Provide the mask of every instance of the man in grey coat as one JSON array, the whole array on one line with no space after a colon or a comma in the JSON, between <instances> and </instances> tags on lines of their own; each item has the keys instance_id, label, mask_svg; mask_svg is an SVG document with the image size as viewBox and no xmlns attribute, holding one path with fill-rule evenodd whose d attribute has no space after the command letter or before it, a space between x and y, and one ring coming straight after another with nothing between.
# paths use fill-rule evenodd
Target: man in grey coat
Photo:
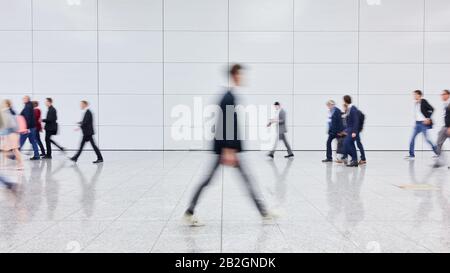
<instances>
[{"instance_id":1,"label":"man in grey coat","mask_svg":"<svg viewBox=\"0 0 450 273\"><path fill-rule=\"evenodd\" d=\"M278 113L278 119L272 119L266 127L270 127L272 124L276 124L278 133L278 138L275 143L273 148L268 154L269 157L274 158L274 154L279 140L282 140L287 149L288 155L285 156L285 158L289 158L294 157L294 155L288 142L286 136L287 131L286 122L286 112L281 106L279 102L275 102L274 105Z\"/></svg>"}]
</instances>

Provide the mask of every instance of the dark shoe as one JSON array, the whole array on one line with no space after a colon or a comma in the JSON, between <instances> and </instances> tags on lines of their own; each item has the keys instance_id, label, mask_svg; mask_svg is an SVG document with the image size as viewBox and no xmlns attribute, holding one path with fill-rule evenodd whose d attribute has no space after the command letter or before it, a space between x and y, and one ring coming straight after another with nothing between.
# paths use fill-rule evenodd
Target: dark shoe
<instances>
[{"instance_id":1,"label":"dark shoe","mask_svg":"<svg viewBox=\"0 0 450 273\"><path fill-rule=\"evenodd\" d=\"M29 159L33 161L34 161L42 159L39 157L33 157Z\"/></svg>"},{"instance_id":2,"label":"dark shoe","mask_svg":"<svg viewBox=\"0 0 450 273\"><path fill-rule=\"evenodd\" d=\"M77 158L73 157L71 158L70 159L70 160L76 163L77 162Z\"/></svg>"},{"instance_id":3,"label":"dark shoe","mask_svg":"<svg viewBox=\"0 0 450 273\"><path fill-rule=\"evenodd\" d=\"M345 166L349 167L358 167L359 166L357 161L353 161L351 162Z\"/></svg>"},{"instance_id":4,"label":"dark shoe","mask_svg":"<svg viewBox=\"0 0 450 273\"><path fill-rule=\"evenodd\" d=\"M47 155L44 153L42 153L41 152L40 157L45 157Z\"/></svg>"},{"instance_id":5,"label":"dark shoe","mask_svg":"<svg viewBox=\"0 0 450 273\"><path fill-rule=\"evenodd\" d=\"M285 158L289 158L294 157L294 154L288 154L290 155L286 155Z\"/></svg>"},{"instance_id":6,"label":"dark shoe","mask_svg":"<svg viewBox=\"0 0 450 273\"><path fill-rule=\"evenodd\" d=\"M270 153L268 154L267 155L267 156L273 159L274 157L274 155Z\"/></svg>"},{"instance_id":7,"label":"dark shoe","mask_svg":"<svg viewBox=\"0 0 450 273\"><path fill-rule=\"evenodd\" d=\"M91 162L94 164L103 163L103 159L96 159L98 160Z\"/></svg>"},{"instance_id":8,"label":"dark shoe","mask_svg":"<svg viewBox=\"0 0 450 273\"><path fill-rule=\"evenodd\" d=\"M359 165L366 165L367 164L367 160L360 160L359 163Z\"/></svg>"},{"instance_id":9,"label":"dark shoe","mask_svg":"<svg viewBox=\"0 0 450 273\"><path fill-rule=\"evenodd\" d=\"M45 155L41 158L46 159L52 159L52 156L49 155Z\"/></svg>"},{"instance_id":10,"label":"dark shoe","mask_svg":"<svg viewBox=\"0 0 450 273\"><path fill-rule=\"evenodd\" d=\"M436 163L431 167L436 168L440 168L444 166L444 165L440 163Z\"/></svg>"},{"instance_id":11,"label":"dark shoe","mask_svg":"<svg viewBox=\"0 0 450 273\"><path fill-rule=\"evenodd\" d=\"M334 161L331 159L326 159L322 160L323 163L327 163L332 162Z\"/></svg>"}]
</instances>

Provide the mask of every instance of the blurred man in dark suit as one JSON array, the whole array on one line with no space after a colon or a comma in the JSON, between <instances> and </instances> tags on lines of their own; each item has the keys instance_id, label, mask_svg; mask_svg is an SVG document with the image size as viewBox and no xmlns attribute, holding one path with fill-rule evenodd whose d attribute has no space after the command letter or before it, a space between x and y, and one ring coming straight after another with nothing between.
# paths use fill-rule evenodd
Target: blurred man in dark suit
<instances>
[{"instance_id":1,"label":"blurred man in dark suit","mask_svg":"<svg viewBox=\"0 0 450 273\"><path fill-rule=\"evenodd\" d=\"M62 151L66 150L52 139L52 137L58 133L57 112L54 106L53 107L53 102L52 98L46 98L46 99L45 103L48 108L47 114L46 118L42 120L45 124L44 128L46 132L45 136L46 150L46 155L43 157L47 159L52 159L52 151L51 144L55 145L57 147Z\"/></svg>"},{"instance_id":2,"label":"blurred man in dark suit","mask_svg":"<svg viewBox=\"0 0 450 273\"><path fill-rule=\"evenodd\" d=\"M230 77L232 82L232 86L223 96L219 104L220 108L217 121L215 128L214 151L216 155L211 170L204 181L198 187L195 191L188 208L185 213L184 218L189 225L196 226L201 225L194 216L194 211L201 194L205 188L211 181L216 170L222 165L234 167L238 169L249 192L252 199L263 219L271 219L261 198L255 189L250 177L241 164L238 153L242 151L242 147L241 140L239 139L237 118L235 93L241 85L242 79L242 67L238 64L234 64L230 71Z\"/></svg>"},{"instance_id":3,"label":"blurred man in dark suit","mask_svg":"<svg viewBox=\"0 0 450 273\"><path fill-rule=\"evenodd\" d=\"M93 117L92 113L89 108L89 105L87 101L81 101L80 105L83 112L84 110L84 115L82 120L79 124L82 131L83 137L81 142L80 147L76 155L75 155L70 159L76 163L83 150L84 146L86 142L90 142L90 143L94 150L97 156L97 160L93 162L95 164L103 162L103 158L98 147L96 145L93 137L95 133L94 130Z\"/></svg>"}]
</instances>

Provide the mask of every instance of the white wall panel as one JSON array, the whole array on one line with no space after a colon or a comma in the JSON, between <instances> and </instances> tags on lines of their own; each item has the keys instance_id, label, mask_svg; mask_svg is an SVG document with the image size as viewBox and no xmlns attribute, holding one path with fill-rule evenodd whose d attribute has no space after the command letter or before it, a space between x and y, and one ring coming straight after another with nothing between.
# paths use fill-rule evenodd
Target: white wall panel
<instances>
[{"instance_id":1,"label":"white wall panel","mask_svg":"<svg viewBox=\"0 0 450 273\"><path fill-rule=\"evenodd\" d=\"M450 19L448 15L450 12L450 1L444 0L425 0L426 5L425 10L426 25L425 30L430 31L450 31Z\"/></svg>"},{"instance_id":2,"label":"white wall panel","mask_svg":"<svg viewBox=\"0 0 450 273\"><path fill-rule=\"evenodd\" d=\"M358 31L358 0L338 0L340 1L332 0L294 0L295 12L295 31Z\"/></svg>"},{"instance_id":3,"label":"white wall panel","mask_svg":"<svg viewBox=\"0 0 450 273\"><path fill-rule=\"evenodd\" d=\"M422 89L423 85L423 65L419 64L360 64L360 74L359 78L360 84L360 94L379 94L383 96L394 94L405 94L414 90Z\"/></svg>"},{"instance_id":4,"label":"white wall panel","mask_svg":"<svg viewBox=\"0 0 450 273\"><path fill-rule=\"evenodd\" d=\"M427 93L438 94L445 89L450 89L450 64L426 64L425 67L425 89Z\"/></svg>"},{"instance_id":5,"label":"white wall panel","mask_svg":"<svg viewBox=\"0 0 450 273\"><path fill-rule=\"evenodd\" d=\"M28 0L0 0L0 30L31 30L31 2Z\"/></svg>"},{"instance_id":6,"label":"white wall panel","mask_svg":"<svg viewBox=\"0 0 450 273\"><path fill-rule=\"evenodd\" d=\"M230 31L292 31L293 27L292 21L293 21L293 0L230 0Z\"/></svg>"},{"instance_id":7,"label":"white wall panel","mask_svg":"<svg viewBox=\"0 0 450 273\"><path fill-rule=\"evenodd\" d=\"M163 65L160 63L101 63L99 67L99 89L100 93L113 93L121 94L125 93L138 94L161 94L163 89Z\"/></svg>"},{"instance_id":8,"label":"white wall panel","mask_svg":"<svg viewBox=\"0 0 450 273\"><path fill-rule=\"evenodd\" d=\"M166 94L211 94L223 92L224 87L227 86L228 74L228 65L225 63L165 63L164 68L164 88Z\"/></svg>"},{"instance_id":9,"label":"white wall panel","mask_svg":"<svg viewBox=\"0 0 450 273\"><path fill-rule=\"evenodd\" d=\"M449 50L450 46L450 32L431 32L425 34L425 63L450 63L450 54Z\"/></svg>"},{"instance_id":10,"label":"white wall panel","mask_svg":"<svg viewBox=\"0 0 450 273\"><path fill-rule=\"evenodd\" d=\"M100 106L99 125L104 126L118 126L122 125L131 126L163 126L163 99L162 95L100 95Z\"/></svg>"},{"instance_id":11,"label":"white wall panel","mask_svg":"<svg viewBox=\"0 0 450 273\"><path fill-rule=\"evenodd\" d=\"M0 63L0 93L4 94L9 93L9 94L14 93L21 94L31 92L32 88L32 63Z\"/></svg>"},{"instance_id":12,"label":"white wall panel","mask_svg":"<svg viewBox=\"0 0 450 273\"><path fill-rule=\"evenodd\" d=\"M360 0L361 4L360 5L361 12L360 17L360 30L365 31L423 31L424 7L424 0L395 0L381 1L381 5L375 5L371 4L371 1L364 0Z\"/></svg>"},{"instance_id":13,"label":"white wall panel","mask_svg":"<svg viewBox=\"0 0 450 273\"><path fill-rule=\"evenodd\" d=\"M31 31L0 31L0 62L31 62L32 56L32 35Z\"/></svg>"},{"instance_id":14,"label":"white wall panel","mask_svg":"<svg viewBox=\"0 0 450 273\"><path fill-rule=\"evenodd\" d=\"M358 68L357 64L295 64L295 87L294 92L297 94L333 94L356 93L358 86Z\"/></svg>"},{"instance_id":15,"label":"white wall panel","mask_svg":"<svg viewBox=\"0 0 450 273\"><path fill-rule=\"evenodd\" d=\"M423 60L423 34L418 32L362 32L360 35L360 62L365 63L421 63Z\"/></svg>"},{"instance_id":16,"label":"white wall panel","mask_svg":"<svg viewBox=\"0 0 450 273\"><path fill-rule=\"evenodd\" d=\"M285 32L232 32L230 35L230 60L233 62L269 62L288 63L292 62L293 52L292 34Z\"/></svg>"},{"instance_id":17,"label":"white wall panel","mask_svg":"<svg viewBox=\"0 0 450 273\"><path fill-rule=\"evenodd\" d=\"M165 5L164 9L165 13L164 17L166 30L185 30L208 31L226 31L228 28L228 0L192 0L188 1L184 0L165 0Z\"/></svg>"},{"instance_id":18,"label":"white wall panel","mask_svg":"<svg viewBox=\"0 0 450 273\"><path fill-rule=\"evenodd\" d=\"M99 126L99 137L100 147L103 149L122 150L126 149L135 150L140 150L144 149L153 150L163 150L163 127L129 127L125 128L118 126ZM130 133L132 133L132 137L130 137ZM112 135L115 138L111 138Z\"/></svg>"},{"instance_id":19,"label":"white wall panel","mask_svg":"<svg viewBox=\"0 0 450 273\"><path fill-rule=\"evenodd\" d=\"M36 63L33 65L34 75L33 79L34 81L34 93L45 94L47 93L52 94L97 94L97 64L93 63Z\"/></svg>"},{"instance_id":20,"label":"white wall panel","mask_svg":"<svg viewBox=\"0 0 450 273\"><path fill-rule=\"evenodd\" d=\"M358 37L357 33L349 32L300 32L295 34L295 63L357 63L358 59Z\"/></svg>"},{"instance_id":21,"label":"white wall panel","mask_svg":"<svg viewBox=\"0 0 450 273\"><path fill-rule=\"evenodd\" d=\"M36 1L33 1L33 28L36 30L96 30L97 26L97 0L83 0L80 5L70 5L68 1L54 0L40 0Z\"/></svg>"},{"instance_id":22,"label":"white wall panel","mask_svg":"<svg viewBox=\"0 0 450 273\"><path fill-rule=\"evenodd\" d=\"M162 62L162 33L153 31L101 31L99 34L99 56L100 62Z\"/></svg>"},{"instance_id":23,"label":"white wall panel","mask_svg":"<svg viewBox=\"0 0 450 273\"><path fill-rule=\"evenodd\" d=\"M35 31L33 37L33 57L35 62L97 62L97 31Z\"/></svg>"},{"instance_id":24,"label":"white wall panel","mask_svg":"<svg viewBox=\"0 0 450 273\"><path fill-rule=\"evenodd\" d=\"M368 95L360 95L358 108L366 114L366 126L399 126L397 127L406 126L413 126L415 122L414 109L414 103L412 93L412 91L407 91L405 95L392 95L388 96Z\"/></svg>"},{"instance_id":25,"label":"white wall panel","mask_svg":"<svg viewBox=\"0 0 450 273\"><path fill-rule=\"evenodd\" d=\"M162 30L162 10L163 0L98 0L98 16L99 29L104 30Z\"/></svg>"},{"instance_id":26,"label":"white wall panel","mask_svg":"<svg viewBox=\"0 0 450 273\"><path fill-rule=\"evenodd\" d=\"M227 62L227 33L223 32L167 32L165 35L165 61L170 62Z\"/></svg>"}]
</instances>

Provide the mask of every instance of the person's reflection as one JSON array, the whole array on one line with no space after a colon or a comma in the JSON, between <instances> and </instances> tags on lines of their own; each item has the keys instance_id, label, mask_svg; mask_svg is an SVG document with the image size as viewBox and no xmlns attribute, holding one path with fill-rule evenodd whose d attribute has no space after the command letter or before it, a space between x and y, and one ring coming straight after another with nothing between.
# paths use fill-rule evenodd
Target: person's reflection
<instances>
[{"instance_id":1,"label":"person's reflection","mask_svg":"<svg viewBox=\"0 0 450 273\"><path fill-rule=\"evenodd\" d=\"M332 164L328 164L326 168L327 197L330 208L327 217L330 222L335 222L337 217L342 213L343 215L343 226L345 230L347 230L356 225L363 220L365 216L364 205L360 195L361 195L361 189L364 182L366 169L365 166L358 168L345 168L339 167L335 173L335 180L333 180L333 168Z\"/></svg>"},{"instance_id":2,"label":"person's reflection","mask_svg":"<svg viewBox=\"0 0 450 273\"><path fill-rule=\"evenodd\" d=\"M96 188L96 184L98 181L103 169L103 164L96 164L97 168L92 178L88 181L84 175L80 170L77 164L73 164L73 168L78 176L79 177L79 181L82 187L82 195L81 202L83 209L85 213L88 218L92 216L94 211L95 205Z\"/></svg>"},{"instance_id":3,"label":"person's reflection","mask_svg":"<svg viewBox=\"0 0 450 273\"><path fill-rule=\"evenodd\" d=\"M414 196L418 197L420 200L417 211L416 218L417 218L416 225L420 225L422 223L426 221L433 208L432 199L432 195L433 189L425 190L414 190ZM428 181L430 181L436 169L430 168L428 172L425 175L423 179L418 179L416 173L416 167L414 161L409 161L408 169L410 178L411 180L411 184L416 185L429 185Z\"/></svg>"},{"instance_id":4,"label":"person's reflection","mask_svg":"<svg viewBox=\"0 0 450 273\"><path fill-rule=\"evenodd\" d=\"M20 195L19 202L19 206L23 207L27 214L27 219L31 220L39 209L41 205L42 199L42 183L43 185L42 175L44 164L40 161L33 161L29 164L31 165L30 172L30 176L28 182L23 175L23 190Z\"/></svg>"},{"instance_id":5,"label":"person's reflection","mask_svg":"<svg viewBox=\"0 0 450 273\"><path fill-rule=\"evenodd\" d=\"M280 208L284 202L286 198L287 187L286 180L287 177L289 173L293 161L292 159L288 159L286 164L281 173L279 168L273 160L266 161L270 164L270 165L273 171L274 176L276 181L274 194L276 203L274 204L275 208Z\"/></svg>"},{"instance_id":6,"label":"person's reflection","mask_svg":"<svg viewBox=\"0 0 450 273\"><path fill-rule=\"evenodd\" d=\"M449 180L447 171L439 173L443 176L439 177L436 184L439 188L436 198L438 206L441 208L442 215L441 222L442 223L441 228L442 231L441 240L442 243L446 249L450 249L450 228L449 230L450 224L450 203L447 195L448 191L444 191L444 187L447 185Z\"/></svg>"},{"instance_id":7,"label":"person's reflection","mask_svg":"<svg viewBox=\"0 0 450 273\"><path fill-rule=\"evenodd\" d=\"M52 160L45 160L46 167L45 184L45 190L47 205L47 216L49 220L53 220L55 211L58 203L59 193L59 180L56 179L55 176L58 172L64 168L66 161L62 161L59 163L57 168L53 170L53 165Z\"/></svg>"},{"instance_id":8,"label":"person's reflection","mask_svg":"<svg viewBox=\"0 0 450 273\"><path fill-rule=\"evenodd\" d=\"M342 193L342 185L340 185L340 181L344 181L345 175L341 167L341 170L336 172L336 178L333 182L333 164L326 164L326 172L327 194L327 199L329 207L330 208L327 215L327 219L332 222L334 222L337 216L341 213L344 195Z\"/></svg>"},{"instance_id":9,"label":"person's reflection","mask_svg":"<svg viewBox=\"0 0 450 273\"><path fill-rule=\"evenodd\" d=\"M346 200L344 208L345 212L346 221L347 223L355 225L363 220L365 215L364 210L364 205L361 198L361 189L365 178L366 166L362 166L359 168L353 168L352 173L352 178L349 182L347 186L346 193Z\"/></svg>"}]
</instances>

